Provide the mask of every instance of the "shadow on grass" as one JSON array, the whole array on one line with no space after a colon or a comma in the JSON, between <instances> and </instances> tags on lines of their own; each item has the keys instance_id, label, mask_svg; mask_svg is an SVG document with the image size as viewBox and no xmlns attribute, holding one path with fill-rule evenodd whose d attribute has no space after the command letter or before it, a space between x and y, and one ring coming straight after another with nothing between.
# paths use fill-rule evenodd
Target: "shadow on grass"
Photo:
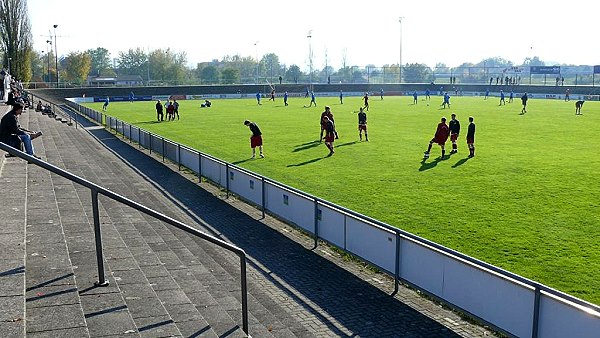
<instances>
[{"instance_id":1,"label":"shadow on grass","mask_svg":"<svg viewBox=\"0 0 600 338\"><path fill-rule=\"evenodd\" d=\"M295 152L306 150L317 146L321 143L317 140L313 141L296 146L296 148L292 151Z\"/></svg>"},{"instance_id":2,"label":"shadow on grass","mask_svg":"<svg viewBox=\"0 0 600 338\"><path fill-rule=\"evenodd\" d=\"M359 142L357 141L351 141L353 142L348 142L336 145L335 147L340 147L353 145Z\"/></svg>"},{"instance_id":3,"label":"shadow on grass","mask_svg":"<svg viewBox=\"0 0 600 338\"><path fill-rule=\"evenodd\" d=\"M156 121L152 120L154 121L146 121L140 122L136 122L135 125L139 125L154 124L163 122L167 122L166 120L162 121Z\"/></svg>"},{"instance_id":4,"label":"shadow on grass","mask_svg":"<svg viewBox=\"0 0 600 338\"><path fill-rule=\"evenodd\" d=\"M255 160L251 158L247 158L242 160L231 162L232 164L236 165L250 161Z\"/></svg>"},{"instance_id":5,"label":"shadow on grass","mask_svg":"<svg viewBox=\"0 0 600 338\"><path fill-rule=\"evenodd\" d=\"M446 156L443 160L442 157L438 157L431 161L432 162L427 162L427 159L423 158L421 161L421 166L419 169L419 171L423 171L431 169L435 167L441 161L448 158L446 158Z\"/></svg>"},{"instance_id":6,"label":"shadow on grass","mask_svg":"<svg viewBox=\"0 0 600 338\"><path fill-rule=\"evenodd\" d=\"M295 164L290 164L286 166L288 167L297 167L313 163L317 162L326 158L330 157L328 154L327 156L316 158L303 162Z\"/></svg>"},{"instance_id":7,"label":"shadow on grass","mask_svg":"<svg viewBox=\"0 0 600 338\"><path fill-rule=\"evenodd\" d=\"M453 165L452 164L452 168L456 168L465 163L471 158L469 157L464 157L466 158L461 159L458 161Z\"/></svg>"}]
</instances>

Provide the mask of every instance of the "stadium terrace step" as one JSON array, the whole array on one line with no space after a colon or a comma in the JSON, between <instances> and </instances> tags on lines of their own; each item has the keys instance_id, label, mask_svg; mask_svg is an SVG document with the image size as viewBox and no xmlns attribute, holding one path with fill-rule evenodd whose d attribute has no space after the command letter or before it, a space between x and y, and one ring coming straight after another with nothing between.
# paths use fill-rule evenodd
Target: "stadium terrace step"
<instances>
[{"instance_id":1,"label":"stadium terrace step","mask_svg":"<svg viewBox=\"0 0 600 338\"><path fill-rule=\"evenodd\" d=\"M16 321L0 323L0 337L16 332L34 337L100 337L104 336L143 337L183 336L188 337L245 337L241 327L241 295L239 257L101 195L99 208L105 263L105 276L110 283L108 287L95 287L94 282L98 280L93 231L91 194L88 189L16 158L1 159L0 166L16 166L9 177L0 170L0 182L25 188L11 200L0 194L0 202L12 209L2 207L0 216L16 224L0 227L0 241L4 246L4 233L27 239L26 248L13 259L4 249L0 254L0 262L10 262L0 273L0 281L7 277L21 278L27 290L4 296L0 290L0 303L15 302L12 313L0 310L0 316ZM231 198L226 200L219 189L204 183L200 185L178 173L176 165L163 164L102 129L71 127L30 110L26 113L32 128L43 130L44 136L34 141L34 145L44 160L133 200L243 248L248 255L248 295L250 334L254 337L321 337L344 336L383 337L403 335L418 337L485 337L491 332L462 320L458 314L445 310L404 287L392 298L393 283L361 265L346 261L343 256L323 246L311 252L312 240L292 228L268 216L263 220L255 208Z\"/></svg>"}]
</instances>

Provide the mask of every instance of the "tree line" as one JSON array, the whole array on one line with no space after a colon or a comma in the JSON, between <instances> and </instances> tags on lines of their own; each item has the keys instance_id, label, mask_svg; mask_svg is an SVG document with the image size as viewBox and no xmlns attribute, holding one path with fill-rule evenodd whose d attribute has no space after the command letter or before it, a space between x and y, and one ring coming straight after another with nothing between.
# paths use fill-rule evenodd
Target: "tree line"
<instances>
[{"instance_id":1,"label":"tree line","mask_svg":"<svg viewBox=\"0 0 600 338\"><path fill-rule=\"evenodd\" d=\"M346 64L346 55L342 59L342 66L336 69L328 65L320 69L316 68L310 72L304 71L296 64L287 65L281 62L277 54L268 52L259 60L249 56L229 55L207 62L203 62L189 67L186 52L176 52L169 49L159 49L148 51L142 48L132 48L113 57L107 49L102 47L55 56L52 50L46 52L33 50L33 42L26 0L0 0L0 40L4 67L14 76L24 82L66 83L74 85L85 85L88 81L88 77L112 77L120 75L135 75L145 84L226 84L278 82L295 83L396 83L424 83L432 82L441 77L458 77L463 82L487 82L490 76L494 77L506 71L532 66L545 65L538 57L526 58L521 65L516 65L509 61L499 57L488 58L476 63L464 63L457 67L449 67L441 62L432 68L420 63L405 64L400 68L398 64L351 66ZM590 74L589 66L570 66L571 71Z\"/></svg>"}]
</instances>

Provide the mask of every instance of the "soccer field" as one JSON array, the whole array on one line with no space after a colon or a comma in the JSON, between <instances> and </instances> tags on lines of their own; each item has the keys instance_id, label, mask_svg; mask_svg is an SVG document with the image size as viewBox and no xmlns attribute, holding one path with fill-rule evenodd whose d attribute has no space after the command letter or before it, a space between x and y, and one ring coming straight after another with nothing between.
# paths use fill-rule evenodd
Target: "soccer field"
<instances>
[{"instance_id":1,"label":"soccer field","mask_svg":"<svg viewBox=\"0 0 600 338\"><path fill-rule=\"evenodd\" d=\"M180 101L180 121L156 123L155 102L114 102L109 105L108 114L165 137L418 235L518 274L600 305L600 186L598 182L600 163L600 139L595 127L600 124L600 102L585 102L582 116L575 116L575 101L529 99L527 114L521 115L520 99L499 107L499 98L452 97L450 109L441 109L441 97L432 95L430 105L421 97L415 106L411 97L387 97L383 100L373 95L368 116L369 142L359 142L356 113L362 101L360 97L347 97L342 106L337 98L317 98L318 107L304 108L310 99L290 98L287 108L280 97L275 103L263 99L259 107L254 99L214 100L212 108L200 108L200 101ZM423 154L442 115L449 118L455 112L462 126L458 145L459 152L443 160L439 160L440 148L435 144L428 159L423 161ZM319 119L325 105L331 106L340 138L335 142L336 152L331 158L324 144L319 143ZM243 123L245 119L257 122L263 133L265 158L250 159L249 130ZM474 116L476 127L476 156L469 159L465 140L469 116ZM103 103L94 103L86 105L100 111Z\"/></svg>"}]
</instances>

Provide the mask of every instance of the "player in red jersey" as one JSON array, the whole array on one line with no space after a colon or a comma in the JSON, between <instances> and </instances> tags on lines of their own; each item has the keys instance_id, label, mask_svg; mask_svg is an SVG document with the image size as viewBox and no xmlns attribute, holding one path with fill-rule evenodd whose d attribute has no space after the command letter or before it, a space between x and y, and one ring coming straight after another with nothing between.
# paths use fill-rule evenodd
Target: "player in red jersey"
<instances>
[{"instance_id":1,"label":"player in red jersey","mask_svg":"<svg viewBox=\"0 0 600 338\"><path fill-rule=\"evenodd\" d=\"M328 155L328 156L332 156L334 153L334 145L333 145L335 137L335 129L333 121L327 116L324 116L325 126L325 132L326 130L324 141L325 139L325 144L330 151Z\"/></svg>"},{"instance_id":2,"label":"player in red jersey","mask_svg":"<svg viewBox=\"0 0 600 338\"><path fill-rule=\"evenodd\" d=\"M252 135L250 139L252 151L252 157L250 158L255 158L255 148L259 146L260 156L262 158L264 158L263 149L262 138L262 134L259 128L255 123L248 120L245 120L244 125L248 126L252 133Z\"/></svg>"},{"instance_id":3,"label":"player in red jersey","mask_svg":"<svg viewBox=\"0 0 600 338\"><path fill-rule=\"evenodd\" d=\"M428 149L424 153L424 158L428 158L432 147L433 143L436 143L440 145L442 152L441 159L444 159L445 153L445 144L449 136L450 131L446 123L446 118L442 117L440 122L437 127L436 132L434 136L429 143Z\"/></svg>"},{"instance_id":4,"label":"player in red jersey","mask_svg":"<svg viewBox=\"0 0 600 338\"><path fill-rule=\"evenodd\" d=\"M321 113L320 124L321 128L320 135L320 139L319 137L320 143L323 139L323 134L326 129L327 122L325 119L326 116L334 125L334 132L333 130L336 139L339 138L336 130L335 129L335 125L334 118L329 106L325 106L325 111Z\"/></svg>"}]
</instances>

